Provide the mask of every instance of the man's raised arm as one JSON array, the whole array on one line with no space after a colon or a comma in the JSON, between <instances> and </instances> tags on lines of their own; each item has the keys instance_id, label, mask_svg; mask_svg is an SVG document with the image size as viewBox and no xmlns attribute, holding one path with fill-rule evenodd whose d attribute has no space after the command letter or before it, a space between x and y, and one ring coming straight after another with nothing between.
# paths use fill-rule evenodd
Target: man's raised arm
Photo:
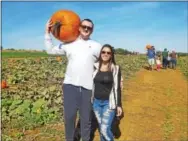
<instances>
[{"instance_id":1,"label":"man's raised arm","mask_svg":"<svg viewBox=\"0 0 188 141\"><path fill-rule=\"evenodd\" d=\"M45 36L45 45L47 54L58 55L65 55L66 53L66 47L62 44L61 44L54 46L52 42L52 40L50 36L51 35L46 33Z\"/></svg>"},{"instance_id":2,"label":"man's raised arm","mask_svg":"<svg viewBox=\"0 0 188 141\"><path fill-rule=\"evenodd\" d=\"M47 53L49 54L58 55L65 55L66 51L66 49L65 45L61 44L60 44L56 46L53 45L52 40L50 34L50 29L51 29L53 25L52 26L52 21L50 20L48 20L46 24L45 33L45 40L44 40Z\"/></svg>"}]
</instances>

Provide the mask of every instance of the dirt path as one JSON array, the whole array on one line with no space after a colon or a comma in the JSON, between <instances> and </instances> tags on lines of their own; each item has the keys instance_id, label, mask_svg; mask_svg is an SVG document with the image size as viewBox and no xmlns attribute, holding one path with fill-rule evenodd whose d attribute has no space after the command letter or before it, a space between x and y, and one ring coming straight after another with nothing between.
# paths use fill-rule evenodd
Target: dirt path
<instances>
[{"instance_id":1,"label":"dirt path","mask_svg":"<svg viewBox=\"0 0 188 141\"><path fill-rule=\"evenodd\" d=\"M125 115L120 124L121 136L117 141L161 141L165 140L176 141L188 141L187 132L187 124L188 92L188 84L184 77L179 70L161 70L160 72L154 71L149 71L144 69L137 73L135 77L125 83L124 87L123 104L124 111ZM98 136L94 140L99 141Z\"/></svg>"},{"instance_id":2,"label":"dirt path","mask_svg":"<svg viewBox=\"0 0 188 141\"><path fill-rule=\"evenodd\" d=\"M124 117L120 123L120 127L121 135L116 141L188 141L187 132L187 123L188 93L188 84L184 77L179 70L161 70L160 72L154 71L150 71L143 69L137 73L135 77L127 81L125 81L123 94L122 96L124 113L125 113ZM59 125L54 125L49 128L46 127L40 130L36 129L36 133L34 130L30 131L27 131L22 140L45 141L65 141L63 132L64 128L62 124L57 124ZM94 141L100 141L99 137L97 132Z\"/></svg>"}]
</instances>

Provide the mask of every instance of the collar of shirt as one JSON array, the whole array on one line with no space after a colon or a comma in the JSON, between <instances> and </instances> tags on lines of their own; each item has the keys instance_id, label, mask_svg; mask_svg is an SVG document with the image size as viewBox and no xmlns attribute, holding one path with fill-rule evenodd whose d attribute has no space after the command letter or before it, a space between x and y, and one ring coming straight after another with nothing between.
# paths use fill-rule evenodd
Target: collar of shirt
<instances>
[{"instance_id":1,"label":"collar of shirt","mask_svg":"<svg viewBox=\"0 0 188 141\"><path fill-rule=\"evenodd\" d=\"M89 38L86 40L84 40L81 36L80 34L77 39L77 40L81 40L85 41L92 40Z\"/></svg>"}]
</instances>

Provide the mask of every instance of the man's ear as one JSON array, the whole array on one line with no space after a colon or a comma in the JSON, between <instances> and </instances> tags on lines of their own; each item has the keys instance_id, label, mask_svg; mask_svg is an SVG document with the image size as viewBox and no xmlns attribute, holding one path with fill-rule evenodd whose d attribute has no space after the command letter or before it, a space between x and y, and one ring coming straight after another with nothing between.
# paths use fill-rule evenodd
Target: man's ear
<instances>
[{"instance_id":1,"label":"man's ear","mask_svg":"<svg viewBox=\"0 0 188 141\"><path fill-rule=\"evenodd\" d=\"M90 35L93 33L93 29L92 28Z\"/></svg>"}]
</instances>

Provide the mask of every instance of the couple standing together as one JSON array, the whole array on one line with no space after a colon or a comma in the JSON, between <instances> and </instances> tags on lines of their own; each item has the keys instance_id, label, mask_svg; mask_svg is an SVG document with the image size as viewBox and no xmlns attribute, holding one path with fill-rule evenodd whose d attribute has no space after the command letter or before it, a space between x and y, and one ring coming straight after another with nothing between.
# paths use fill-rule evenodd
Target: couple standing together
<instances>
[{"instance_id":1,"label":"couple standing together","mask_svg":"<svg viewBox=\"0 0 188 141\"><path fill-rule=\"evenodd\" d=\"M113 141L113 135L111 131L111 127L114 116L121 116L123 112L121 104L121 74L120 67L115 63L114 52L112 46L108 44L102 46L97 42L90 39L90 35L92 34L94 27L93 22L89 19L85 19L81 21L79 29L80 35L74 42L63 44L59 44L58 46L54 46L51 39L50 34L50 30L52 26L52 21L49 20L46 24L45 37L45 43L46 49L48 54L66 55L68 60L68 64L66 69L65 78L63 84L64 111L65 127L65 131L66 141L73 141L74 136L76 116L78 110L81 126L81 135L82 141L90 141L91 123L91 114L92 110L93 110L98 121L101 141Z\"/></svg>"}]
</instances>

